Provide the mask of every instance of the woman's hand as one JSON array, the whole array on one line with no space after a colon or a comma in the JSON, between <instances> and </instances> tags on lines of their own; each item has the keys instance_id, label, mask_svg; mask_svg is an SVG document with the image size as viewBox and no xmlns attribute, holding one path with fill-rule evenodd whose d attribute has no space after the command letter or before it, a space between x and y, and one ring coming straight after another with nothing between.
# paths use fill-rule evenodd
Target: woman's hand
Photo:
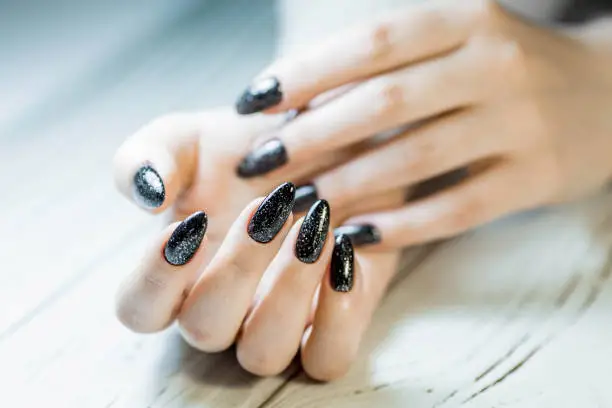
<instances>
[{"instance_id":1,"label":"woman's hand","mask_svg":"<svg viewBox=\"0 0 612 408\"><path fill-rule=\"evenodd\" d=\"M399 252L395 250L373 252L357 247L364 240L355 239L353 282L332 279L334 236L331 230L349 216L367 211L397 208L404 202L404 191L399 189L342 207L329 208L320 202L306 219L299 218L311 206L304 206L293 214L274 210L260 211L260 216L253 215L263 199L257 197L271 190L284 179L297 180L312 177L320 169L335 165L350 156L350 150L323 156L317 161L285 173L254 180L241 180L235 173L236 165L253 141L274 131L286 119L277 117L239 117L228 109L194 114L175 114L158 119L141 129L121 146L116 155L114 165L116 183L123 193L141 207L156 213L169 209L173 220L182 220L171 225L155 240L139 265L122 286L117 298L117 314L126 326L138 332L162 331L178 317L184 337L196 348L211 352L227 348L236 341L239 362L254 374L269 375L283 370L300 348L305 370L313 377L324 380L338 377L346 371L355 355L362 333L395 271ZM276 234L264 234L247 228L256 217L262 225L282 227ZM315 226L319 234L300 234L303 225ZM329 229L330 233L312 245L314 236L322 237ZM267 243L258 242L264 235L272 239Z\"/></svg>"},{"instance_id":2,"label":"woman's hand","mask_svg":"<svg viewBox=\"0 0 612 408\"><path fill-rule=\"evenodd\" d=\"M318 197L327 199L333 208L369 195L409 185L461 167L470 166L470 175L463 183L399 209L365 214L346 220L348 224L373 224L379 231L384 245L398 247L449 236L512 212L572 198L602 186L612 174L612 47L589 41L586 31L569 33L530 26L499 8L491 1L469 0L446 2L430 2L399 12L372 24L354 28L309 53L279 60L266 69L237 102L238 113L247 114L259 111L271 113L302 107L331 90L343 88L342 94L316 108L304 112L276 132L273 153L266 156L266 166L257 166L258 148L248 155L242 177L272 176L317 160L319 156L367 139L383 131L405 128L384 144L312 178Z\"/></svg>"},{"instance_id":3,"label":"woman's hand","mask_svg":"<svg viewBox=\"0 0 612 408\"><path fill-rule=\"evenodd\" d=\"M300 349L303 367L311 377L321 380L330 380L345 374L356 355L361 337L375 308L395 270L398 257L398 251L379 252L355 251L348 236L328 233L331 220L329 205L323 200L316 202L305 217L293 223L292 209L295 195L295 186L285 182L265 198L258 198L246 206L234 222L211 262L205 267L208 218L203 212L196 212L181 223L175 223L165 230L147 253L142 263L121 288L117 301L117 314L124 324L136 331L151 332L164 329L177 318L184 338L193 346L207 352L221 351L236 343L237 358L245 369L257 375L273 375L285 370ZM190 284L194 275L199 277L195 285Z\"/></svg>"}]
</instances>

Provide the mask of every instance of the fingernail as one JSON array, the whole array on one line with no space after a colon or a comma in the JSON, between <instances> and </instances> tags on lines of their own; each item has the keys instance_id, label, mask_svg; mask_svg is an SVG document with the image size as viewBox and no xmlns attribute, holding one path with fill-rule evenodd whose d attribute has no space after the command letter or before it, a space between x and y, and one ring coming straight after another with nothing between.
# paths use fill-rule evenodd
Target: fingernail
<instances>
[{"instance_id":1,"label":"fingernail","mask_svg":"<svg viewBox=\"0 0 612 408\"><path fill-rule=\"evenodd\" d=\"M164 251L164 256L167 262L172 265L178 266L186 264L193 256L199 247L207 230L207 216L204 212L200 211L191 215L180 223L171 235L166 244Z\"/></svg>"},{"instance_id":2,"label":"fingernail","mask_svg":"<svg viewBox=\"0 0 612 408\"><path fill-rule=\"evenodd\" d=\"M334 233L336 237L342 234L346 235L351 240L353 245L357 247L376 244L381 241L381 235L379 231L375 226L367 224L361 225L345 225L335 228Z\"/></svg>"},{"instance_id":3,"label":"fingernail","mask_svg":"<svg viewBox=\"0 0 612 408\"><path fill-rule=\"evenodd\" d=\"M348 292L353 288L354 274L354 252L352 243L348 236L343 234L341 234L335 238L335 243L330 266L330 281L332 289L338 292Z\"/></svg>"},{"instance_id":4,"label":"fingernail","mask_svg":"<svg viewBox=\"0 0 612 408\"><path fill-rule=\"evenodd\" d=\"M152 209L160 207L163 203L165 199L165 189L163 181L155 169L150 166L146 165L138 170L134 176L133 181L133 198L137 204L146 209Z\"/></svg>"},{"instance_id":5,"label":"fingernail","mask_svg":"<svg viewBox=\"0 0 612 408\"><path fill-rule=\"evenodd\" d=\"M316 188L313 184L308 184L297 187L296 192L295 205L294 203L293 212L296 213L300 213L308 210L318 199L318 194Z\"/></svg>"},{"instance_id":6,"label":"fingernail","mask_svg":"<svg viewBox=\"0 0 612 408\"><path fill-rule=\"evenodd\" d=\"M269 140L246 156L238 166L237 171L238 176L245 178L249 178L265 174L282 166L287 163L288 159L286 150L282 141L277 138Z\"/></svg>"},{"instance_id":7,"label":"fingernail","mask_svg":"<svg viewBox=\"0 0 612 408\"><path fill-rule=\"evenodd\" d=\"M296 241L295 250L296 257L301 261L305 263L313 263L317 261L323 248L328 233L330 218L330 208L327 200L319 200L313 205L312 205L302 224Z\"/></svg>"},{"instance_id":8,"label":"fingernail","mask_svg":"<svg viewBox=\"0 0 612 408\"><path fill-rule=\"evenodd\" d=\"M303 109L291 109L286 112L284 116L284 122L285 124L290 122L296 118L302 113Z\"/></svg>"},{"instance_id":9,"label":"fingernail","mask_svg":"<svg viewBox=\"0 0 612 408\"><path fill-rule=\"evenodd\" d=\"M279 104L282 100L282 93L280 83L276 77L267 77L256 81L246 89L236 103L236 111L242 115L250 114L262 111Z\"/></svg>"},{"instance_id":10,"label":"fingernail","mask_svg":"<svg viewBox=\"0 0 612 408\"><path fill-rule=\"evenodd\" d=\"M265 198L256 211L250 221L247 230L249 236L258 243L267 243L273 240L274 238L283 227L284 224L290 215L293 207L295 196L295 186L291 183L286 182L278 187Z\"/></svg>"}]
</instances>

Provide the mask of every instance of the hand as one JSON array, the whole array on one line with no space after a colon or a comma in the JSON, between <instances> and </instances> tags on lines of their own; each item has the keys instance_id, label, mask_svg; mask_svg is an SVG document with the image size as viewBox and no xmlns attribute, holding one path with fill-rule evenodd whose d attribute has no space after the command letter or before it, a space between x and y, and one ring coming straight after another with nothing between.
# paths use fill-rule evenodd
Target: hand
<instances>
[{"instance_id":1,"label":"hand","mask_svg":"<svg viewBox=\"0 0 612 408\"><path fill-rule=\"evenodd\" d=\"M175 113L156 119L139 130L122 144L116 153L113 165L116 185L123 194L141 208L156 214L169 210L171 221L180 220L198 210L205 210L214 221L208 230L210 257L223 239L230 225L248 202L267 192L283 181L299 181L313 176L316 172L340 162L353 154L351 149L320 156L318 160L273 176L252 180L243 180L236 175L236 166L251 144L260 138L273 132L286 120L284 116L241 117L226 108L198 113ZM354 202L344 207L334 206L334 213L338 219L346 218L348 212L355 214L357 209L380 206L380 199L387 203L389 196L400 204L402 192L399 190L372 198L375 203ZM307 199L295 204L303 213L313 203ZM303 190L298 189L298 197L304 198Z\"/></svg>"},{"instance_id":2,"label":"hand","mask_svg":"<svg viewBox=\"0 0 612 408\"><path fill-rule=\"evenodd\" d=\"M237 110L244 115L258 111L273 113L307 105L320 94L346 86L350 87L342 95L297 117L275 135L286 156L281 168L267 165L268 177L287 168L296 168L319 156L401 126L409 125L387 143L312 178L319 196L335 207L368 195L413 184L453 169L470 166L470 175L463 183L399 209L365 214L346 220L348 224L373 223L381 233L383 246L401 246L446 237L513 212L577 197L602 186L612 175L612 69L612 47L591 41L586 31L557 31L531 26L510 15L490 1L428 2L346 32L308 53L279 60L268 67L238 101ZM254 171L246 176L259 176L262 172Z\"/></svg>"},{"instance_id":3,"label":"hand","mask_svg":"<svg viewBox=\"0 0 612 408\"><path fill-rule=\"evenodd\" d=\"M259 198L247 205L230 228L225 239L207 267L202 268L206 258L206 232L208 220L204 212L196 212L181 223L174 223L164 231L147 253L141 265L123 285L117 299L117 314L124 324L136 331L147 332L162 330L178 317L182 335L192 346L207 352L222 351L237 342L236 354L241 366L256 375L276 375L287 367L301 348L302 366L311 377L321 380L330 380L345 374L356 355L361 337L375 308L395 270L398 257L398 251L379 252L355 251L348 236L328 234L330 222L330 208L324 200L316 202L306 216L292 225L292 211L295 188L290 182L277 187L266 199ZM192 288L190 283L194 275L200 277Z\"/></svg>"},{"instance_id":4,"label":"hand","mask_svg":"<svg viewBox=\"0 0 612 408\"><path fill-rule=\"evenodd\" d=\"M122 286L117 298L117 315L126 326L138 332L161 331L173 322L182 308L181 324L185 338L195 347L205 351L217 351L227 347L235 341L244 316L255 316L253 322L274 320L276 310L287 312L276 324L261 328L259 324L250 323L256 336L241 335L238 348L240 361L246 369L257 374L274 374L283 368L298 350L294 340L304 335L302 357L307 372L317 379L330 379L340 376L349 366L369 318L396 269L397 251L375 252L355 248L354 284L350 293L337 293L331 289L328 271L334 238L328 237L319 258L314 264L301 263L293 254L301 219L292 227L293 214L289 216L277 236L268 244L257 243L246 235L247 225L261 198L252 201L285 177L296 180L316 174L316 169L331 165L344 157L335 153L286 174L254 180L242 180L235 173L236 164L254 140L275 130L285 119L281 117L240 117L225 109L196 114L173 114L156 120L141 129L120 147L114 161L115 179L120 190L142 208L158 213L169 208L173 220L182 220L189 214L196 213L182 223L174 222L156 239L140 264ZM352 214L379 209L398 208L404 201L404 192L400 189L340 208L332 208L331 228ZM190 252L172 250L164 251L168 248L192 248ZM320 287L321 295L313 297L313 287ZM199 210L205 210L210 218L205 227L205 218ZM284 347L282 353L270 355L277 347ZM302 315L305 308L312 311L306 318ZM288 333L287 337L274 335L279 332ZM302 324L298 331L295 321ZM234 300L225 307L227 299Z\"/></svg>"}]
</instances>

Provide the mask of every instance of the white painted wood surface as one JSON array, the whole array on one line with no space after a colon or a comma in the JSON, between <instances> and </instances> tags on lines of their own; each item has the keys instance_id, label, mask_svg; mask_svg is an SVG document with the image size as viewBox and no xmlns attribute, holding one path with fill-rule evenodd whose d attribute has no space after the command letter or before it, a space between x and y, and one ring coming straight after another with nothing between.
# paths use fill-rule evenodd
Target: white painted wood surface
<instances>
[{"instance_id":1,"label":"white painted wood surface","mask_svg":"<svg viewBox=\"0 0 612 408\"><path fill-rule=\"evenodd\" d=\"M142 336L128 332L114 319L112 304L116 285L137 261L148 239L161 223L134 208L113 191L109 165L113 152L124 137L148 119L169 110L199 108L230 101L243 85L273 54L273 15L269 2L232 1L228 2L182 2L169 14L163 2L146 12L146 24L136 25L134 10L115 21L105 13L103 21L125 31L125 42L94 35L74 47L86 47L79 65L37 63L37 71L27 64L24 48L1 46L0 51L14 76L0 76L2 116L0 122L0 233L0 407L125 408L250 407L612 407L612 392L609 384L612 356L612 194L604 193L583 202L506 219L459 238L443 243L412 250L370 328L358 362L346 378L329 384L308 382L296 366L278 378L257 379L241 371L231 353L207 355L188 349L173 329L159 335ZM12 20L20 13L0 13L0 26L13 29L1 41L28 36L29 28ZM42 73L48 86L17 87L19 69ZM44 40L27 42L45 48Z\"/></svg>"}]
</instances>

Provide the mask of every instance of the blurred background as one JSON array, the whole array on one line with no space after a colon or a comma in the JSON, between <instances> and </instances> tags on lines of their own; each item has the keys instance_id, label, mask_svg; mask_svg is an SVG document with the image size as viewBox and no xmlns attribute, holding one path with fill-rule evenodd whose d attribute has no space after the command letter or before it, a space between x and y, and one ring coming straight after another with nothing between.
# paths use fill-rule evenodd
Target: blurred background
<instances>
[{"instance_id":1,"label":"blurred background","mask_svg":"<svg viewBox=\"0 0 612 408\"><path fill-rule=\"evenodd\" d=\"M108 311L116 281L127 274L160 221L137 209L114 190L110 165L114 151L126 137L149 120L171 111L201 109L231 103L254 74L271 59L274 48L275 27L273 2L241 0L141 0L131 1L109 0L0 1L0 182L2 189L0 204L0 266L0 340L9 337L34 318L94 279L101 277L107 290L97 290L90 301L92 310ZM71 317L61 316L78 325L83 314L76 313Z\"/></svg>"}]
</instances>

